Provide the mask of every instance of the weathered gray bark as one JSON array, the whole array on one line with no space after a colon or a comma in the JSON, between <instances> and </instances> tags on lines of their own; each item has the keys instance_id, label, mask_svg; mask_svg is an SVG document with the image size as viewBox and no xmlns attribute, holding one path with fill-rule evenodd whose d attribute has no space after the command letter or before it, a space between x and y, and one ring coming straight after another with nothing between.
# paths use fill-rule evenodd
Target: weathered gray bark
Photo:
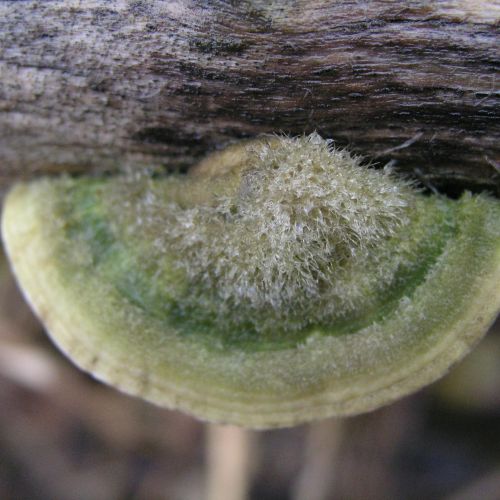
<instances>
[{"instance_id":1,"label":"weathered gray bark","mask_svg":"<svg viewBox=\"0 0 500 500\"><path fill-rule=\"evenodd\" d=\"M452 192L467 186L499 191L499 159L498 94L494 88L498 57L499 2L483 0L409 1L292 0L288 1L117 0L25 1L4 0L0 2L0 171L4 183L21 176L64 171L108 171L130 166L155 165L170 168L184 167L206 152L234 139L267 132L306 133L314 130L382 163L393 160L398 168L424 178L426 182Z\"/></svg>"}]
</instances>

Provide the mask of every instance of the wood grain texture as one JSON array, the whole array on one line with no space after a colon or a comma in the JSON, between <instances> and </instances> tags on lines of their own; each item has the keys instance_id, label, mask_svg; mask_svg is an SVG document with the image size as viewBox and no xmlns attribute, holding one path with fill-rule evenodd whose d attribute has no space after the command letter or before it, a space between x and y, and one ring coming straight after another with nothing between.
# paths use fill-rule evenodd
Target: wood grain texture
<instances>
[{"instance_id":1,"label":"wood grain texture","mask_svg":"<svg viewBox=\"0 0 500 500\"><path fill-rule=\"evenodd\" d=\"M204 1L200 0L152 1L110 0L24 1L0 0L0 171L3 187L16 178L55 172L107 172L119 169L152 166L169 169L185 168L202 155L235 139L273 132L297 134L315 131L383 164L388 162L433 187L454 193L466 187L500 192L498 96L495 86L498 63L498 24L500 9L499 1L323 1Z\"/></svg>"}]
</instances>

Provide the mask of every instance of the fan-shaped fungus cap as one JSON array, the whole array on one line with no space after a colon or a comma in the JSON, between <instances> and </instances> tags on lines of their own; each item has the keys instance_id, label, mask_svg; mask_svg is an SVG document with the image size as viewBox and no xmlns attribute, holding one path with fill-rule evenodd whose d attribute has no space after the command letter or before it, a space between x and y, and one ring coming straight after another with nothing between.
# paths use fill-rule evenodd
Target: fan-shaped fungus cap
<instances>
[{"instance_id":1,"label":"fan-shaped fungus cap","mask_svg":"<svg viewBox=\"0 0 500 500\"><path fill-rule=\"evenodd\" d=\"M269 138L235 145L206 159L187 176L46 179L16 186L7 197L3 218L3 238L13 266L24 293L45 324L56 344L83 369L124 391L168 407L183 409L201 418L260 428L285 426L334 415L349 415L368 411L418 389L443 375L485 332L500 309L500 203L495 199L467 194L456 200L424 195L386 171L364 167L345 151L336 150L316 135L299 138Z\"/></svg>"}]
</instances>

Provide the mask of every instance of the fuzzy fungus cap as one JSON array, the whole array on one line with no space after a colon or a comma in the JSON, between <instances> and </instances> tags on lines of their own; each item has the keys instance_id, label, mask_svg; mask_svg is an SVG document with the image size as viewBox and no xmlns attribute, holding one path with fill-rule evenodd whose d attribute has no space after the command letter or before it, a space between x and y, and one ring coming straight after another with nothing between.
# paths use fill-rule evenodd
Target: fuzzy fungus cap
<instances>
[{"instance_id":1,"label":"fuzzy fungus cap","mask_svg":"<svg viewBox=\"0 0 500 500\"><path fill-rule=\"evenodd\" d=\"M3 219L3 239L22 289L55 341L79 366L122 390L165 406L183 409L203 419L260 428L285 426L333 415L347 415L368 411L413 391L443 375L483 335L500 310L500 203L495 199L467 194L458 200L424 195L388 171L362 166L360 160L315 134L301 138L271 137L236 144L205 159L187 175L62 179L46 179L13 188L6 201Z\"/></svg>"},{"instance_id":2,"label":"fuzzy fungus cap","mask_svg":"<svg viewBox=\"0 0 500 500\"><path fill-rule=\"evenodd\" d=\"M341 150L334 150L315 133L307 137L283 138L248 148L245 166L232 174L235 178L228 184L226 175L215 197L188 208L176 203L170 204L167 221L161 210L145 210L140 220L155 226L160 247L173 249L178 256L175 265L185 273L192 286L190 308L199 308L209 293L213 298L214 309L220 329L237 328L236 319L239 324L249 323L257 332L301 329L309 324L328 321L354 307L362 294L361 283L346 279L346 268L366 265L377 245L395 235L408 221L407 213L413 204L412 194L404 182L394 180L388 171L379 172L360 167L358 159ZM204 186L212 181L200 175L197 181ZM153 200L154 208L160 204L160 200Z\"/></svg>"}]
</instances>

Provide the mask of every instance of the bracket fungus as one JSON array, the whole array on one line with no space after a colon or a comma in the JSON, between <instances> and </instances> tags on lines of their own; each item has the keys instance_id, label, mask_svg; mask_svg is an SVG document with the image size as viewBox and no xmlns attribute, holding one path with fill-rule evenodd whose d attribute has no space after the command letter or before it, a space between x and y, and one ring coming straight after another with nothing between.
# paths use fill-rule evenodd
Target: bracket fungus
<instances>
[{"instance_id":1,"label":"bracket fungus","mask_svg":"<svg viewBox=\"0 0 500 500\"><path fill-rule=\"evenodd\" d=\"M3 215L3 237L12 265L25 295L46 326L56 344L83 369L119 389L167 407L182 409L203 419L257 428L282 427L334 415L349 415L371 410L409 393L437 379L472 348L498 314L500 299L500 202L485 195L464 194L458 201L439 195L426 195L388 170L362 166L357 158L314 135L296 138L272 137L236 144L205 159L186 175L92 178L54 178L19 184L7 195Z\"/></svg>"}]
</instances>

